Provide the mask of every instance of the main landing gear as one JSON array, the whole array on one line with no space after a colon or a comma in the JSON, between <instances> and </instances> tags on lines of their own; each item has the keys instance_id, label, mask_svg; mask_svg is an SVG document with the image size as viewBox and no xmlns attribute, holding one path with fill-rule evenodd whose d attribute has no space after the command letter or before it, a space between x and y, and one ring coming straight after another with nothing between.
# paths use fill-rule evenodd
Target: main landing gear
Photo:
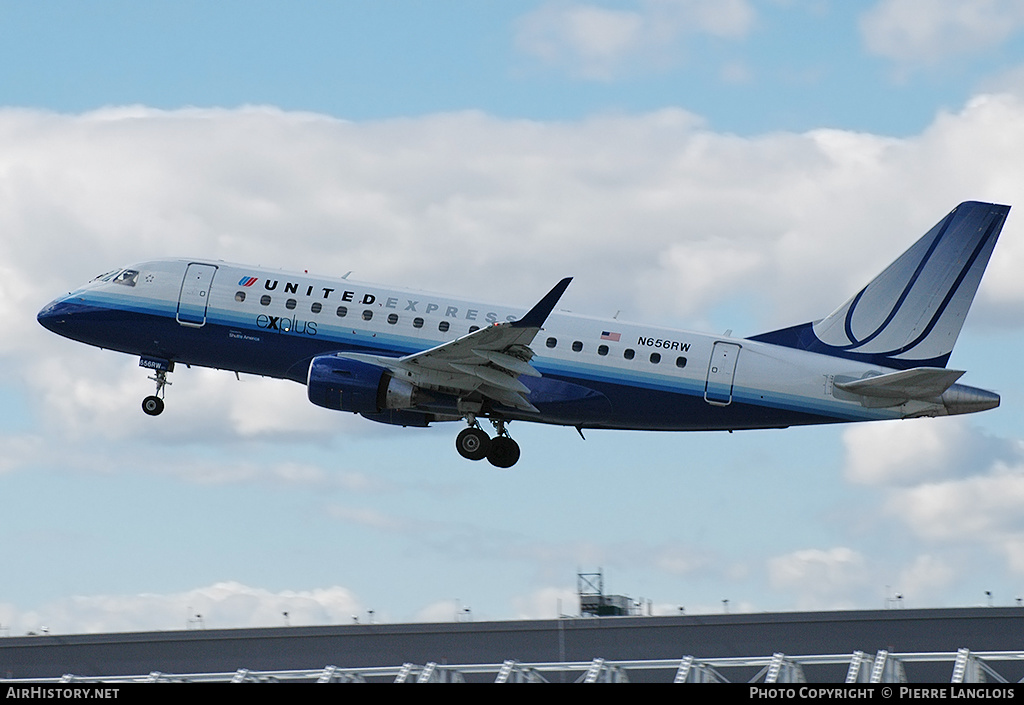
<instances>
[{"instance_id":1,"label":"main landing gear","mask_svg":"<svg viewBox=\"0 0 1024 705\"><path fill-rule=\"evenodd\" d=\"M491 419L497 435L493 438L489 438L486 432L482 430L474 417L470 415L466 420L471 426L458 434L456 441L456 447L460 455L467 459L476 461L486 458L493 465L500 468L510 468L520 459L520 447L506 432L504 419Z\"/></svg>"},{"instance_id":2,"label":"main landing gear","mask_svg":"<svg viewBox=\"0 0 1024 705\"><path fill-rule=\"evenodd\" d=\"M149 358L142 358L139 365L154 370L154 375L148 378L156 383L156 394L145 397L142 403L142 409L147 415L154 416L160 415L164 409L164 389L171 384L167 379L167 374L173 370L173 362L156 361Z\"/></svg>"}]
</instances>

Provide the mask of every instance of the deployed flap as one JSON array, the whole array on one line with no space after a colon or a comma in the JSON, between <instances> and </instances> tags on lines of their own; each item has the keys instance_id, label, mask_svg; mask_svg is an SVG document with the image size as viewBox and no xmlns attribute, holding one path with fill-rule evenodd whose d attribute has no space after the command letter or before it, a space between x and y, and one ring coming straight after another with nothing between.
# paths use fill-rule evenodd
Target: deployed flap
<instances>
[{"instance_id":1,"label":"deployed flap","mask_svg":"<svg viewBox=\"0 0 1024 705\"><path fill-rule=\"evenodd\" d=\"M853 381L835 383L835 387L844 391L864 396L889 399L899 401L916 400L927 401L939 397L966 372L939 368L915 368Z\"/></svg>"},{"instance_id":2,"label":"deployed flap","mask_svg":"<svg viewBox=\"0 0 1024 705\"><path fill-rule=\"evenodd\" d=\"M488 360L496 365L509 371L518 374L536 377L541 377L540 373L528 363L518 358L500 352L485 350L473 349L474 353Z\"/></svg>"},{"instance_id":3,"label":"deployed flap","mask_svg":"<svg viewBox=\"0 0 1024 705\"><path fill-rule=\"evenodd\" d=\"M564 278L522 318L514 322L496 323L430 349L399 358L357 353L339 353L338 356L372 364L388 369L396 377L419 387L453 393L460 396L476 393L506 406L534 413L539 411L526 399L531 390L517 379L520 375L535 377L542 376L529 363L533 356L530 345L572 279Z\"/></svg>"}]
</instances>

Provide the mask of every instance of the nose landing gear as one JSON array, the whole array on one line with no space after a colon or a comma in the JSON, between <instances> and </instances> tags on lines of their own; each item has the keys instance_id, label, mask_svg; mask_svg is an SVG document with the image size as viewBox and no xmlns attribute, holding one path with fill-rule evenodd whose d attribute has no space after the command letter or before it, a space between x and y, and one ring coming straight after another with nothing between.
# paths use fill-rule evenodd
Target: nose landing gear
<instances>
[{"instance_id":1,"label":"nose landing gear","mask_svg":"<svg viewBox=\"0 0 1024 705\"><path fill-rule=\"evenodd\" d=\"M147 415L156 416L162 413L165 405L163 399L154 395L144 397L142 404L142 409Z\"/></svg>"},{"instance_id":2,"label":"nose landing gear","mask_svg":"<svg viewBox=\"0 0 1024 705\"><path fill-rule=\"evenodd\" d=\"M154 370L154 375L148 378L156 383L156 394L145 397L142 403L142 409L147 415L154 416L160 415L163 411L165 406L164 399L164 389L171 384L167 379L167 374L173 371L174 362L144 357L140 360L140 366Z\"/></svg>"},{"instance_id":3,"label":"nose landing gear","mask_svg":"<svg viewBox=\"0 0 1024 705\"><path fill-rule=\"evenodd\" d=\"M460 455L467 459L476 461L485 458L495 467L504 468L512 467L520 458L520 447L506 432L504 419L491 419L497 435L492 439L480 428L474 415L467 415L466 421L471 425L458 434L456 441L456 448Z\"/></svg>"}]
</instances>

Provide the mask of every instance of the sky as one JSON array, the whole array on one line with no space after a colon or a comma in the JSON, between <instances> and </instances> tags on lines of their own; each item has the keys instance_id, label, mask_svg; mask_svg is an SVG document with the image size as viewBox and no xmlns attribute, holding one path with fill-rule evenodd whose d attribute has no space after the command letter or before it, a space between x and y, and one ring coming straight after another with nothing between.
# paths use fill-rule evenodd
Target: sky
<instances>
[{"instance_id":1,"label":"sky","mask_svg":"<svg viewBox=\"0 0 1024 705\"><path fill-rule=\"evenodd\" d=\"M578 313L705 331L750 335L823 317L846 300L962 200L1018 204L1024 189L1024 5L1011 0L669 0L480 2L387 0L372 3L0 0L0 457L0 635L381 622L531 619L577 614L576 574L604 570L606 592L641 599L653 614L1011 605L1024 595L1024 341L1024 227L1012 210L949 366L967 371L963 383L1000 392L1001 408L965 417L736 433L588 432L518 423L509 427L523 454L511 471L462 460L453 449L456 424L402 430L314 407L295 383L179 366L159 419L143 415L139 401L154 388L136 359L54 337L34 320L45 303L116 267L160 257L210 258L340 276L527 308L563 276L576 277L559 305Z\"/></svg>"}]
</instances>

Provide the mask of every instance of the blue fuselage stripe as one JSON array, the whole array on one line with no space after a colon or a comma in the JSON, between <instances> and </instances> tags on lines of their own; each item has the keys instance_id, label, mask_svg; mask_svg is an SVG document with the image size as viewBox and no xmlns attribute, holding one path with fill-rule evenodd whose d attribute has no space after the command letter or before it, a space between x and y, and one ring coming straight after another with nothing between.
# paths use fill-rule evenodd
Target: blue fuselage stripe
<instances>
[{"instance_id":1,"label":"blue fuselage stripe","mask_svg":"<svg viewBox=\"0 0 1024 705\"><path fill-rule=\"evenodd\" d=\"M121 297L94 290L76 299L54 304L47 315L55 319L66 313L62 326L51 328L60 334L90 344L135 355L151 356L196 365L304 382L310 362L315 356L337 352L359 352L392 356L405 355L431 347L435 342L395 333L345 327L337 320L317 323L292 316L230 311L209 306L203 327L183 326L175 320L177 303L138 297ZM893 417L891 413L850 405L831 404L823 400L734 386L731 403L723 407L706 402L703 376L676 376L541 356L534 357L534 365L545 377L585 386L606 396L611 404L610 415L599 422L583 424L592 427L661 430L702 430L780 427ZM521 413L509 415L542 422L563 423Z\"/></svg>"}]
</instances>

